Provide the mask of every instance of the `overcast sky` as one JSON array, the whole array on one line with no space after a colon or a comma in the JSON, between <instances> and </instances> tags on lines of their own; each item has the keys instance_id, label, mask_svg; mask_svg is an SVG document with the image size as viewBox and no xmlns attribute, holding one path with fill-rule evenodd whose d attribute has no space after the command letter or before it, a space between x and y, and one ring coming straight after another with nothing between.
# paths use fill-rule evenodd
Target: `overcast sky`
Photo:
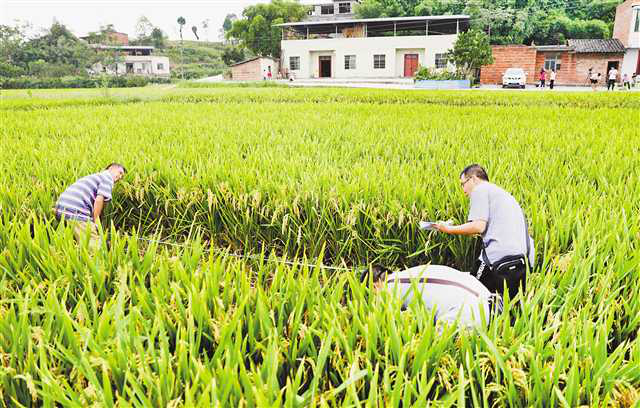
<instances>
[{"instance_id":1,"label":"overcast sky","mask_svg":"<svg viewBox=\"0 0 640 408\"><path fill-rule=\"evenodd\" d=\"M219 31L226 15L230 13L241 14L244 7L269 0L72 0L0 0L0 24L15 25L15 20L32 23L36 28L49 27L55 19L65 24L77 35L84 35L91 31L97 31L101 25L112 23L118 31L127 32L132 39L135 35L135 24L139 17L144 15L156 26L160 27L171 39L179 38L176 20L180 16L185 17L187 24L185 39L194 39L190 27L197 24L200 38L217 41ZM209 32L205 33L200 24L206 19L210 20Z\"/></svg>"}]
</instances>

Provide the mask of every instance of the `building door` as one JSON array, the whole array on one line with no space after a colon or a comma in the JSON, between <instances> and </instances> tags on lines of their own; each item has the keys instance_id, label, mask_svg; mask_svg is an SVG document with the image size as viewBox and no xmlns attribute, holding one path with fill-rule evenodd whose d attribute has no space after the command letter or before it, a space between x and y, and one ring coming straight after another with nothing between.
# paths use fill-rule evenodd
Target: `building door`
<instances>
[{"instance_id":1,"label":"building door","mask_svg":"<svg viewBox=\"0 0 640 408\"><path fill-rule=\"evenodd\" d=\"M331 56L320 56L319 59L319 74L321 78L330 78L332 75L332 71L331 73L332 67L331 59L332 60Z\"/></svg>"},{"instance_id":2,"label":"building door","mask_svg":"<svg viewBox=\"0 0 640 408\"><path fill-rule=\"evenodd\" d=\"M609 61L607 65L607 73L613 68L615 68L617 70L619 70L619 62L617 61Z\"/></svg>"},{"instance_id":3,"label":"building door","mask_svg":"<svg viewBox=\"0 0 640 408\"><path fill-rule=\"evenodd\" d=\"M419 62L419 58L418 54L404 54L404 77L413 77L418 69Z\"/></svg>"}]
</instances>

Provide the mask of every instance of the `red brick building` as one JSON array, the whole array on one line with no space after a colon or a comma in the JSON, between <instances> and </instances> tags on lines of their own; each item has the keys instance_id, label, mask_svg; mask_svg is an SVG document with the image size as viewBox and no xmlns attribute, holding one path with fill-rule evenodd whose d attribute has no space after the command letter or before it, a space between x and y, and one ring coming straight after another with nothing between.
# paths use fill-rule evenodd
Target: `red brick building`
<instances>
[{"instance_id":1,"label":"red brick building","mask_svg":"<svg viewBox=\"0 0 640 408\"><path fill-rule=\"evenodd\" d=\"M103 42L111 45L115 45L128 46L129 42L128 34L120 32L114 31L109 31L105 33L105 38L99 39L95 34L81 37L80 38L90 43L94 43L98 41L102 43Z\"/></svg>"},{"instance_id":2,"label":"red brick building","mask_svg":"<svg viewBox=\"0 0 640 408\"><path fill-rule=\"evenodd\" d=\"M640 0L626 0L616 8L616 16L612 39L582 39L570 40L564 45L538 46L510 45L493 47L494 64L482 68L480 79L481 84L501 84L502 75L508 67L523 68L527 74L527 82L531 84L536 83L539 78L539 72L543 67L547 72L554 68L557 74L556 83L562 85L588 85L587 77L590 68L599 73L604 77L611 67L616 67L621 75L626 73L629 77L634 73L640 74Z\"/></svg>"},{"instance_id":3,"label":"red brick building","mask_svg":"<svg viewBox=\"0 0 640 408\"><path fill-rule=\"evenodd\" d=\"M107 34L108 38L108 42L115 45L121 45L125 46L129 45L129 41L128 34L114 31L115 32L110 32Z\"/></svg>"},{"instance_id":4,"label":"red brick building","mask_svg":"<svg viewBox=\"0 0 640 408\"><path fill-rule=\"evenodd\" d=\"M527 83L531 84L538 83L539 73L543 68L548 72L556 70L556 85L588 85L588 73L590 68L604 76L613 65L620 70L626 49L618 39L597 39L595 40L569 40L566 45L527 46L519 45L493 46L494 64L486 66L481 69L480 82L484 84L502 84L502 74L509 68L523 68L527 74Z\"/></svg>"},{"instance_id":5,"label":"red brick building","mask_svg":"<svg viewBox=\"0 0 640 408\"><path fill-rule=\"evenodd\" d=\"M256 57L254 58L237 63L231 66L231 77L233 80L254 81L260 81L269 78L269 73L271 73L271 78L275 80L278 69L278 64L276 60L268 57Z\"/></svg>"}]
</instances>

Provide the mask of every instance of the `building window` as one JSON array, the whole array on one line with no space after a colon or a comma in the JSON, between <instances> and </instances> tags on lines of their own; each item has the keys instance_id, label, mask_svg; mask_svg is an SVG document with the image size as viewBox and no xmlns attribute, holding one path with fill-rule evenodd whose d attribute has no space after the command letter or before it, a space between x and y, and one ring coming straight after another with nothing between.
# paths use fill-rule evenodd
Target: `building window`
<instances>
[{"instance_id":1,"label":"building window","mask_svg":"<svg viewBox=\"0 0 640 408\"><path fill-rule=\"evenodd\" d=\"M547 71L555 70L556 72L560 70L561 66L561 55L559 54L547 54L545 57L544 69Z\"/></svg>"},{"instance_id":2,"label":"building window","mask_svg":"<svg viewBox=\"0 0 640 408\"><path fill-rule=\"evenodd\" d=\"M640 32L640 8L636 8L635 12L636 16L634 26L634 32Z\"/></svg>"},{"instance_id":3,"label":"building window","mask_svg":"<svg viewBox=\"0 0 640 408\"><path fill-rule=\"evenodd\" d=\"M345 70L355 70L356 68L356 56L354 55L345 55Z\"/></svg>"},{"instance_id":4,"label":"building window","mask_svg":"<svg viewBox=\"0 0 640 408\"><path fill-rule=\"evenodd\" d=\"M386 65L386 57L383 53L382 55L374 55L374 69L385 69Z\"/></svg>"},{"instance_id":5,"label":"building window","mask_svg":"<svg viewBox=\"0 0 640 408\"><path fill-rule=\"evenodd\" d=\"M339 3L339 13L342 14L351 13L351 3Z\"/></svg>"},{"instance_id":6,"label":"building window","mask_svg":"<svg viewBox=\"0 0 640 408\"><path fill-rule=\"evenodd\" d=\"M163 71L164 69L164 64L160 63L158 63L157 66L157 70L159 71Z\"/></svg>"},{"instance_id":7,"label":"building window","mask_svg":"<svg viewBox=\"0 0 640 408\"><path fill-rule=\"evenodd\" d=\"M440 69L444 69L446 68L448 63L447 54L445 53L436 53L435 56L435 68Z\"/></svg>"},{"instance_id":8,"label":"building window","mask_svg":"<svg viewBox=\"0 0 640 408\"><path fill-rule=\"evenodd\" d=\"M321 15L330 15L334 14L334 6L332 5L322 5L321 8Z\"/></svg>"},{"instance_id":9,"label":"building window","mask_svg":"<svg viewBox=\"0 0 640 408\"><path fill-rule=\"evenodd\" d=\"M300 70L300 57L298 56L291 56L289 60L289 65L290 71L296 71Z\"/></svg>"}]
</instances>

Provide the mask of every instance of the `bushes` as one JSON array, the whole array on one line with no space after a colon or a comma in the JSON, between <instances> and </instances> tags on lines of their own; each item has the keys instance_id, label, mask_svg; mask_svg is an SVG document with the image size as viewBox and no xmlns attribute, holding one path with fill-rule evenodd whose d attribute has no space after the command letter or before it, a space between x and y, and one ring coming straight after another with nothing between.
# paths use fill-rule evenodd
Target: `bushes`
<instances>
[{"instance_id":1,"label":"bushes","mask_svg":"<svg viewBox=\"0 0 640 408\"><path fill-rule=\"evenodd\" d=\"M0 78L0 89L43 89L66 88L86 88L107 87L111 88L142 87L152 83L170 83L170 80L165 78L150 78L139 76L110 76L108 77L70 77L48 78L18 77L20 78Z\"/></svg>"},{"instance_id":2,"label":"bushes","mask_svg":"<svg viewBox=\"0 0 640 408\"><path fill-rule=\"evenodd\" d=\"M452 71L431 69L427 67L421 67L416 74L415 80L462 80L467 78L461 73Z\"/></svg>"},{"instance_id":3,"label":"bushes","mask_svg":"<svg viewBox=\"0 0 640 408\"><path fill-rule=\"evenodd\" d=\"M212 63L194 63L190 64L180 65L173 67L171 74L172 79L182 79L182 71L184 68L184 79L190 80L219 75L223 73L225 69L223 65Z\"/></svg>"}]
</instances>

